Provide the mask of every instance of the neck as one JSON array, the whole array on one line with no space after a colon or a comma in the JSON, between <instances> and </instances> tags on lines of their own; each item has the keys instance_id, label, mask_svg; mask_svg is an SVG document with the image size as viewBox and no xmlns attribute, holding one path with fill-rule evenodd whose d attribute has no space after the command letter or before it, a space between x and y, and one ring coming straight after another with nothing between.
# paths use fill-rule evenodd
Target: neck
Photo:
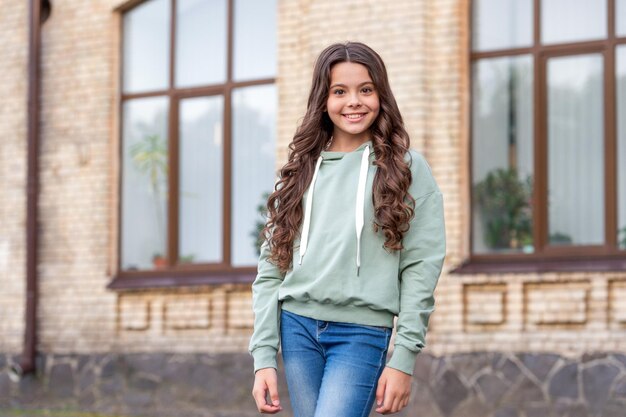
<instances>
[{"instance_id":1,"label":"neck","mask_svg":"<svg viewBox=\"0 0 626 417\"><path fill-rule=\"evenodd\" d=\"M361 145L369 140L370 140L369 134L367 134L356 136L346 136L341 134L337 136L333 135L332 142L327 150L329 151L342 152L350 152L355 150Z\"/></svg>"}]
</instances>

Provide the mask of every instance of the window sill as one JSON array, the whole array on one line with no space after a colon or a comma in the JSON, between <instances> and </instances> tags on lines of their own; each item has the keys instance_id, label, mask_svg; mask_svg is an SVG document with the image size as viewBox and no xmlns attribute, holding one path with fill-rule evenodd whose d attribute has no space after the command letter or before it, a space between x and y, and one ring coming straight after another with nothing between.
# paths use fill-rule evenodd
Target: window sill
<instances>
[{"instance_id":1,"label":"window sill","mask_svg":"<svg viewBox=\"0 0 626 417\"><path fill-rule=\"evenodd\" d=\"M188 274L183 274L175 272L168 273L162 273L153 276L145 274L139 276L117 275L113 279L107 286L108 289L121 291L130 290L157 289L177 288L195 286L204 286L228 284L251 284L254 280L256 276L256 270L252 272L211 272Z\"/></svg>"},{"instance_id":2,"label":"window sill","mask_svg":"<svg viewBox=\"0 0 626 417\"><path fill-rule=\"evenodd\" d=\"M626 258L612 258L610 259L589 259L555 260L515 261L493 261L489 262L483 261L467 261L455 268L449 271L450 274L457 274L461 275L472 274L536 273L551 272L603 272L626 271Z\"/></svg>"}]
</instances>

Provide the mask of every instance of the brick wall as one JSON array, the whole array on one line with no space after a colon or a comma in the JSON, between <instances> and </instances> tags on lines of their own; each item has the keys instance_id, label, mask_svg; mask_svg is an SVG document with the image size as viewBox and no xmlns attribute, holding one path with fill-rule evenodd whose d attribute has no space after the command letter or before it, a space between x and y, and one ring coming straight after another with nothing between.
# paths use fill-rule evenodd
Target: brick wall
<instances>
[{"instance_id":1,"label":"brick wall","mask_svg":"<svg viewBox=\"0 0 626 417\"><path fill-rule=\"evenodd\" d=\"M391 84L411 135L413 147L425 154L444 193L449 255L437 292L437 306L431 322L427 349L436 355L469 350L547 350L571 355L592 349L626 349L626 310L616 301L626 294L626 274L520 274L452 276L446 272L467 256L468 239L467 186L468 101L467 0L345 1L340 6L329 0L305 1L280 0L279 5L279 72L277 82L279 94L277 168L286 160L286 146L304 112L313 62L320 50L333 41L359 40L369 44L381 54L388 68ZM250 294L248 286L232 285L186 289L115 293L105 289L115 269L117 248L118 118L117 102L119 17L113 10L122 1L55 1L53 13L43 30L41 197L39 349L47 353L117 351L245 352L252 325ZM0 197L0 351L12 352L20 350L23 327L25 177L27 18L26 6L13 2L0 14L0 37L11 40L0 45L3 58L9 63L0 76L1 90L10 92L1 103Z\"/></svg>"},{"instance_id":2,"label":"brick wall","mask_svg":"<svg viewBox=\"0 0 626 417\"><path fill-rule=\"evenodd\" d=\"M104 290L110 275L109 262L111 241L112 150L111 145L114 90L114 27L110 1L78 2L54 2L51 17L43 26L42 61L41 133L40 252L39 280L41 296L39 307L39 349L43 351L83 351L107 349L111 343L115 320L115 295Z\"/></svg>"},{"instance_id":3,"label":"brick wall","mask_svg":"<svg viewBox=\"0 0 626 417\"><path fill-rule=\"evenodd\" d=\"M28 37L27 23L28 15L27 2L6 2L0 15L0 55L2 59L2 71L0 71L0 90L2 94L0 101L0 263L0 351L18 351L21 347L23 329L25 274L25 222L26 200L26 125Z\"/></svg>"}]
</instances>

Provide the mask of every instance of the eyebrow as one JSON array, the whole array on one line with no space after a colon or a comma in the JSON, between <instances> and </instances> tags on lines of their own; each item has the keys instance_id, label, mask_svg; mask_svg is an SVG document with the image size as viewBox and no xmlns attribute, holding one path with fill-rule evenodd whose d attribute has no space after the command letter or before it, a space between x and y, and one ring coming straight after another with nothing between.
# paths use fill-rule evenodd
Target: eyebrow
<instances>
[{"instance_id":1,"label":"eyebrow","mask_svg":"<svg viewBox=\"0 0 626 417\"><path fill-rule=\"evenodd\" d=\"M330 88L339 87L348 87L344 84L340 83L336 83L332 85L331 84ZM367 81L358 85L358 87L360 87L367 84L374 84L373 81Z\"/></svg>"}]
</instances>

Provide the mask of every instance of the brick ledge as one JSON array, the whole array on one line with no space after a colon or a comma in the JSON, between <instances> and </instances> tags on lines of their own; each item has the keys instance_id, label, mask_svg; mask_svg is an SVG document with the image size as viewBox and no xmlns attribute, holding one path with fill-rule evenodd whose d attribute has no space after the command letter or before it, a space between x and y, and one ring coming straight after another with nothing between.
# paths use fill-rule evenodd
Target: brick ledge
<instances>
[{"instance_id":1,"label":"brick ledge","mask_svg":"<svg viewBox=\"0 0 626 417\"><path fill-rule=\"evenodd\" d=\"M206 286L228 284L250 284L255 280L256 273L244 272L238 273L212 273L188 275L180 275L173 273L168 275L148 276L132 276L120 275L113 277L112 281L107 285L108 289L121 291L128 290L158 289L163 288L174 288L194 286Z\"/></svg>"},{"instance_id":2,"label":"brick ledge","mask_svg":"<svg viewBox=\"0 0 626 417\"><path fill-rule=\"evenodd\" d=\"M462 275L483 273L484 274L521 273L563 272L621 272L626 271L626 258L612 258L608 259L584 259L562 260L541 260L519 261L477 261L469 260L456 267L452 268L448 273Z\"/></svg>"}]
</instances>

